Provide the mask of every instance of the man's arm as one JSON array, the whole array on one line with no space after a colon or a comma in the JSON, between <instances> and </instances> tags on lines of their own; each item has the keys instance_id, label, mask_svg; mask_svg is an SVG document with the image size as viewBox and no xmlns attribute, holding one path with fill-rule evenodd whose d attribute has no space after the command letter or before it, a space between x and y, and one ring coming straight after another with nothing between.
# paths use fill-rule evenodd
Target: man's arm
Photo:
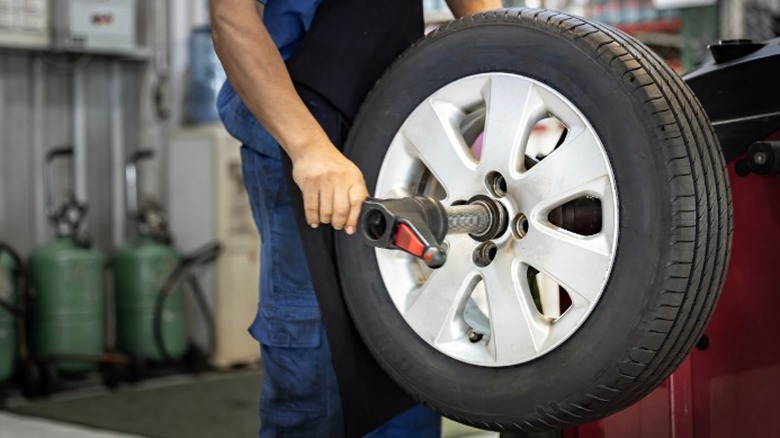
<instances>
[{"instance_id":1,"label":"man's arm","mask_svg":"<svg viewBox=\"0 0 780 438\"><path fill-rule=\"evenodd\" d=\"M211 0L210 5L213 37L216 50L232 86L255 117L281 145L293 162L293 178L302 191L307 223L314 227L322 223L331 223L335 229L345 228L350 235L355 231L362 202L368 194L362 174L358 168L338 151L306 107L295 90L283 60L258 14L255 0Z\"/></svg>"},{"instance_id":2,"label":"man's arm","mask_svg":"<svg viewBox=\"0 0 780 438\"><path fill-rule=\"evenodd\" d=\"M455 18L459 18L475 14L476 13L488 10L500 8L502 7L500 0L446 0L449 8L452 12Z\"/></svg>"}]
</instances>

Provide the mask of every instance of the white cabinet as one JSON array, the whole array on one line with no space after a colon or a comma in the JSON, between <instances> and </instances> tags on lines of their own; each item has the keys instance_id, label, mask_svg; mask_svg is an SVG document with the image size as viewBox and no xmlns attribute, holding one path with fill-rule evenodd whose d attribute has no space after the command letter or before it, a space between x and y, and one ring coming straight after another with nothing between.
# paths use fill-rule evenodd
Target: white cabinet
<instances>
[{"instance_id":1,"label":"white cabinet","mask_svg":"<svg viewBox=\"0 0 780 438\"><path fill-rule=\"evenodd\" d=\"M50 41L49 34L49 12L47 0L0 0L0 46L7 47L37 49L42 49L48 47Z\"/></svg>"},{"instance_id":2,"label":"white cabinet","mask_svg":"<svg viewBox=\"0 0 780 438\"><path fill-rule=\"evenodd\" d=\"M61 49L78 51L116 53L129 52L138 49L138 18L140 9L137 0L56 0L53 4L53 13L54 41L57 48Z\"/></svg>"},{"instance_id":3,"label":"white cabinet","mask_svg":"<svg viewBox=\"0 0 780 438\"><path fill-rule=\"evenodd\" d=\"M259 345L250 336L247 329L254 317L257 308L260 247L260 242L253 220L251 210L241 177L240 144L228 134L222 126L217 124L184 129L173 136L169 153L169 170L168 174L170 227L175 239L176 247L185 253L215 240L222 244L222 253L214 268L204 275L204 290L213 291L212 300L216 331L216 347L212 363L219 368L258 361L259 357Z\"/></svg>"}]
</instances>

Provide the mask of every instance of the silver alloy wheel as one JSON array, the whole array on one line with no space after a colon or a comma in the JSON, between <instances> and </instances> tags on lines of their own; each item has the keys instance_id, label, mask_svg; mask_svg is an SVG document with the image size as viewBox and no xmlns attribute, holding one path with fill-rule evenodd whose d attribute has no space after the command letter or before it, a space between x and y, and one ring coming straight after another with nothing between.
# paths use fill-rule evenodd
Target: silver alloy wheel
<instances>
[{"instance_id":1,"label":"silver alloy wheel","mask_svg":"<svg viewBox=\"0 0 780 438\"><path fill-rule=\"evenodd\" d=\"M495 248L489 262L480 264L474 255L484 247L467 235L447 236L448 262L434 272L403 252L376 249L379 269L389 295L406 322L425 341L443 354L470 364L492 367L520 364L542 356L569 338L585 321L598 302L608 280L617 248L618 230L618 206L617 191L610 163L598 135L576 107L553 89L535 80L514 74L489 73L470 76L444 86L419 105L404 122L385 156L374 193L379 199L426 194L438 197L444 205L465 201L478 194L492 196L503 204L516 225L492 242ZM600 201L600 229L586 236L552 224L549 212L571 201L584 198ZM528 157L528 147L533 129L540 120L553 117L566 127L565 136L546 156ZM474 149L475 132L484 132L482 151ZM570 302L564 310L558 302L558 294L565 294ZM505 187L496 191L496 176Z\"/></svg>"}]
</instances>

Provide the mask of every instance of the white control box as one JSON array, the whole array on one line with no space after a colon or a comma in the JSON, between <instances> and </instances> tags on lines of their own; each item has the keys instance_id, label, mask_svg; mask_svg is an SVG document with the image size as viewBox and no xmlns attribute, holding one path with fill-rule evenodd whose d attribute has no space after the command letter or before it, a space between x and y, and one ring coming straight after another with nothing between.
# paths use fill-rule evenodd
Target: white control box
<instances>
[{"instance_id":1,"label":"white control box","mask_svg":"<svg viewBox=\"0 0 780 438\"><path fill-rule=\"evenodd\" d=\"M0 0L0 47L43 49L48 47L50 43L49 8L49 0Z\"/></svg>"},{"instance_id":2,"label":"white control box","mask_svg":"<svg viewBox=\"0 0 780 438\"><path fill-rule=\"evenodd\" d=\"M212 365L220 369L257 362L260 356L257 342L246 332L256 314L259 291L260 243L247 193L244 187L241 171L240 142L230 136L221 124L216 123L183 129L172 136L168 152L168 199L169 225L178 249L187 253L213 241L221 242L222 251L213 268L202 274L202 284L213 310L216 344L211 359ZM203 330L195 324L196 339L203 339Z\"/></svg>"},{"instance_id":3,"label":"white control box","mask_svg":"<svg viewBox=\"0 0 780 438\"><path fill-rule=\"evenodd\" d=\"M54 0L53 5L54 34L55 46L60 49L90 52L126 52L136 50L138 46L138 27L139 6L136 0Z\"/></svg>"}]
</instances>

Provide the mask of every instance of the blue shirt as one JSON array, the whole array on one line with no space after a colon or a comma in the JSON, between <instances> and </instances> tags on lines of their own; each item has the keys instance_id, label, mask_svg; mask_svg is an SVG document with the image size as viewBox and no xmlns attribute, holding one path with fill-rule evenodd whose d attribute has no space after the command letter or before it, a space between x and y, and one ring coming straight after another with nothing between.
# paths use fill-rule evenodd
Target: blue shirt
<instances>
[{"instance_id":1,"label":"blue shirt","mask_svg":"<svg viewBox=\"0 0 780 438\"><path fill-rule=\"evenodd\" d=\"M263 16L263 21L274 42L279 49L283 59L287 60L294 52L306 32L309 28L316 12L322 0L257 0L265 5Z\"/></svg>"},{"instance_id":2,"label":"blue shirt","mask_svg":"<svg viewBox=\"0 0 780 438\"><path fill-rule=\"evenodd\" d=\"M263 15L263 22L283 58L287 60L294 53L303 37L310 27L316 12L322 0L257 0L265 5ZM278 144L257 121L235 92L227 80L221 89L217 99L217 106L221 120L229 132L244 144L260 153L277 158L280 157L280 149Z\"/></svg>"}]
</instances>

